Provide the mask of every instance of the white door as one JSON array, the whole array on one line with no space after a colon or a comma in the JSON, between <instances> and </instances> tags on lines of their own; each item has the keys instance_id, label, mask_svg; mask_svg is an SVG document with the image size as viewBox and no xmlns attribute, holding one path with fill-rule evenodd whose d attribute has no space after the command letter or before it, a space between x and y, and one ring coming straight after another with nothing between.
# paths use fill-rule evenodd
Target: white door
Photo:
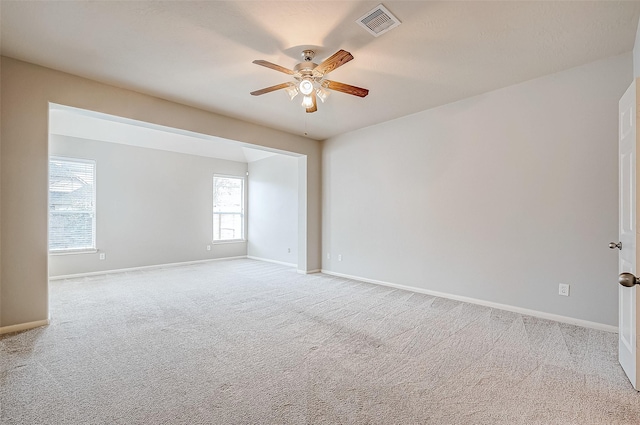
<instances>
[{"instance_id":1,"label":"white door","mask_svg":"<svg viewBox=\"0 0 640 425\"><path fill-rule=\"evenodd\" d=\"M636 217L636 159L637 144L636 133L636 82L634 81L622 97L619 104L619 235L621 246L619 253L619 273L631 273L636 276L636 240L637 236ZM635 389L639 389L640 358L637 345L639 325L636 305L640 305L638 299L640 292L637 284L629 288L618 284L619 298L619 361Z\"/></svg>"}]
</instances>

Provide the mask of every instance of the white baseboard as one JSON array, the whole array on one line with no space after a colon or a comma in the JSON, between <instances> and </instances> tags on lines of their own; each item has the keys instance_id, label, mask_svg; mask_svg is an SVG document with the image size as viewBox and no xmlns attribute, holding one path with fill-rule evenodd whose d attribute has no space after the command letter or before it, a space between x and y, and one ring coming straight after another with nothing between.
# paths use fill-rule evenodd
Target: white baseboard
<instances>
[{"instance_id":1,"label":"white baseboard","mask_svg":"<svg viewBox=\"0 0 640 425\"><path fill-rule=\"evenodd\" d=\"M277 264L289 267L297 267L297 264L273 260L260 257L252 256L248 256L245 258ZM320 269L310 270L309 271L297 269L297 273L302 274L307 274L320 273L321 271Z\"/></svg>"},{"instance_id":2,"label":"white baseboard","mask_svg":"<svg viewBox=\"0 0 640 425\"><path fill-rule=\"evenodd\" d=\"M309 274L320 273L321 271L320 269L310 270L309 271L301 270L298 269L297 272L300 274Z\"/></svg>"},{"instance_id":3,"label":"white baseboard","mask_svg":"<svg viewBox=\"0 0 640 425\"><path fill-rule=\"evenodd\" d=\"M297 264L279 261L260 257L252 256L247 255L246 258L261 261L277 264L289 267L297 267Z\"/></svg>"},{"instance_id":4,"label":"white baseboard","mask_svg":"<svg viewBox=\"0 0 640 425\"><path fill-rule=\"evenodd\" d=\"M48 281L53 281L74 278L93 276L134 271L167 268L183 266L216 261L239 259L248 258L245 256L235 256L233 257L226 257L211 259L198 260L183 262L171 263L155 265L143 266L119 269L115 269L100 271L66 275L54 276L50 276Z\"/></svg>"},{"instance_id":5,"label":"white baseboard","mask_svg":"<svg viewBox=\"0 0 640 425\"><path fill-rule=\"evenodd\" d=\"M395 288L428 295L460 301L513 312L526 315L573 325L614 333L618 333L618 327L569 317L509 305L463 296L436 291L429 290L416 287L392 283L339 273L322 269L322 273L339 277Z\"/></svg>"},{"instance_id":6,"label":"white baseboard","mask_svg":"<svg viewBox=\"0 0 640 425\"><path fill-rule=\"evenodd\" d=\"M9 333L22 331L48 325L50 322L50 320L43 320L37 321L2 327L0 327L0 335Z\"/></svg>"}]
</instances>

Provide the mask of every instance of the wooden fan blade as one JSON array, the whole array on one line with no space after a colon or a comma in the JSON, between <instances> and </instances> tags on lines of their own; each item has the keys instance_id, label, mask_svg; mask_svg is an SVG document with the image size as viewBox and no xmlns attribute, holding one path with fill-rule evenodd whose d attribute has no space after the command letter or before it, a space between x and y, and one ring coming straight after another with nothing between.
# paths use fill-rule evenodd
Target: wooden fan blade
<instances>
[{"instance_id":1,"label":"wooden fan blade","mask_svg":"<svg viewBox=\"0 0 640 425\"><path fill-rule=\"evenodd\" d=\"M342 65L343 65L353 59L353 56L348 52L344 50L340 50L324 61L313 70L314 74L321 76L327 74Z\"/></svg>"},{"instance_id":2,"label":"wooden fan blade","mask_svg":"<svg viewBox=\"0 0 640 425\"><path fill-rule=\"evenodd\" d=\"M308 113L312 113L317 111L317 103L316 94L314 90L311 94L312 100L313 100L313 104L310 108L306 108L306 112Z\"/></svg>"},{"instance_id":3,"label":"wooden fan blade","mask_svg":"<svg viewBox=\"0 0 640 425\"><path fill-rule=\"evenodd\" d=\"M254 91L249 94L256 96L257 96L271 92L289 87L290 86L294 84L289 82L290 83L284 83L276 85L261 89L261 90Z\"/></svg>"},{"instance_id":4,"label":"wooden fan blade","mask_svg":"<svg viewBox=\"0 0 640 425\"><path fill-rule=\"evenodd\" d=\"M342 83L328 80L324 80L322 85L327 88L333 90L353 95L361 97L367 97L369 90L362 88Z\"/></svg>"},{"instance_id":5,"label":"wooden fan blade","mask_svg":"<svg viewBox=\"0 0 640 425\"><path fill-rule=\"evenodd\" d=\"M254 60L253 63L259 65L290 75L294 75L294 71L273 63L263 60Z\"/></svg>"}]
</instances>

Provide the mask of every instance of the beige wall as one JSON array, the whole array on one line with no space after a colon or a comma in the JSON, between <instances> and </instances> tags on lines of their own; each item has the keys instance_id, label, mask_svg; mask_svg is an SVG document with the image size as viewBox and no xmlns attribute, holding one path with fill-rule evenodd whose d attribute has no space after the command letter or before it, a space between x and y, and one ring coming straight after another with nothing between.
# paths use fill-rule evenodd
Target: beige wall
<instances>
[{"instance_id":1,"label":"beige wall","mask_svg":"<svg viewBox=\"0 0 640 425\"><path fill-rule=\"evenodd\" d=\"M307 270L320 268L320 143L308 139L131 91L4 57L1 63L2 82L0 181L1 208L0 215L2 266L0 273L0 327L48 319L47 249L47 175L48 153L48 102L56 103L197 132L307 155L306 187L307 191L305 214L304 250L300 252Z\"/></svg>"},{"instance_id":2,"label":"beige wall","mask_svg":"<svg viewBox=\"0 0 640 425\"><path fill-rule=\"evenodd\" d=\"M640 77L640 21L637 28L635 42L633 50L633 59L634 75L636 78Z\"/></svg>"},{"instance_id":3,"label":"beige wall","mask_svg":"<svg viewBox=\"0 0 640 425\"><path fill-rule=\"evenodd\" d=\"M323 144L323 270L371 279L609 325L617 325L617 255L606 246L618 236L617 117L618 101L632 80L632 54L625 54L331 138ZM571 284L571 297L558 296L558 283Z\"/></svg>"},{"instance_id":4,"label":"beige wall","mask_svg":"<svg viewBox=\"0 0 640 425\"><path fill-rule=\"evenodd\" d=\"M2 56L0 56L0 222L1 224L2 210L2 182L1 178L2 174L2 163L1 159L2 155L2 133L1 129L2 125L2 95L1 97L2 89ZM2 260L1 249L2 245L1 240L2 231L2 227L0 224L0 328L2 325L1 319L2 315L2 272L1 274L2 266Z\"/></svg>"}]
</instances>

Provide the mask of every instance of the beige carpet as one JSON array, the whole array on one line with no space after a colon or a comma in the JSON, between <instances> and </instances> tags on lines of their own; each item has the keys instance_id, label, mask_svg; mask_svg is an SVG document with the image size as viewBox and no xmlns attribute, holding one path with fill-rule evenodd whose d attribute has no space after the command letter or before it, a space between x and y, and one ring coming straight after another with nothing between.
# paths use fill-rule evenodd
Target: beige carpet
<instances>
[{"instance_id":1,"label":"beige carpet","mask_svg":"<svg viewBox=\"0 0 640 425\"><path fill-rule=\"evenodd\" d=\"M0 338L0 416L2 424L520 424L640 424L640 394L633 390L616 362L617 336L498 310L322 275L300 275L290 268L251 260L234 260L180 267L51 282L51 326Z\"/></svg>"}]
</instances>

